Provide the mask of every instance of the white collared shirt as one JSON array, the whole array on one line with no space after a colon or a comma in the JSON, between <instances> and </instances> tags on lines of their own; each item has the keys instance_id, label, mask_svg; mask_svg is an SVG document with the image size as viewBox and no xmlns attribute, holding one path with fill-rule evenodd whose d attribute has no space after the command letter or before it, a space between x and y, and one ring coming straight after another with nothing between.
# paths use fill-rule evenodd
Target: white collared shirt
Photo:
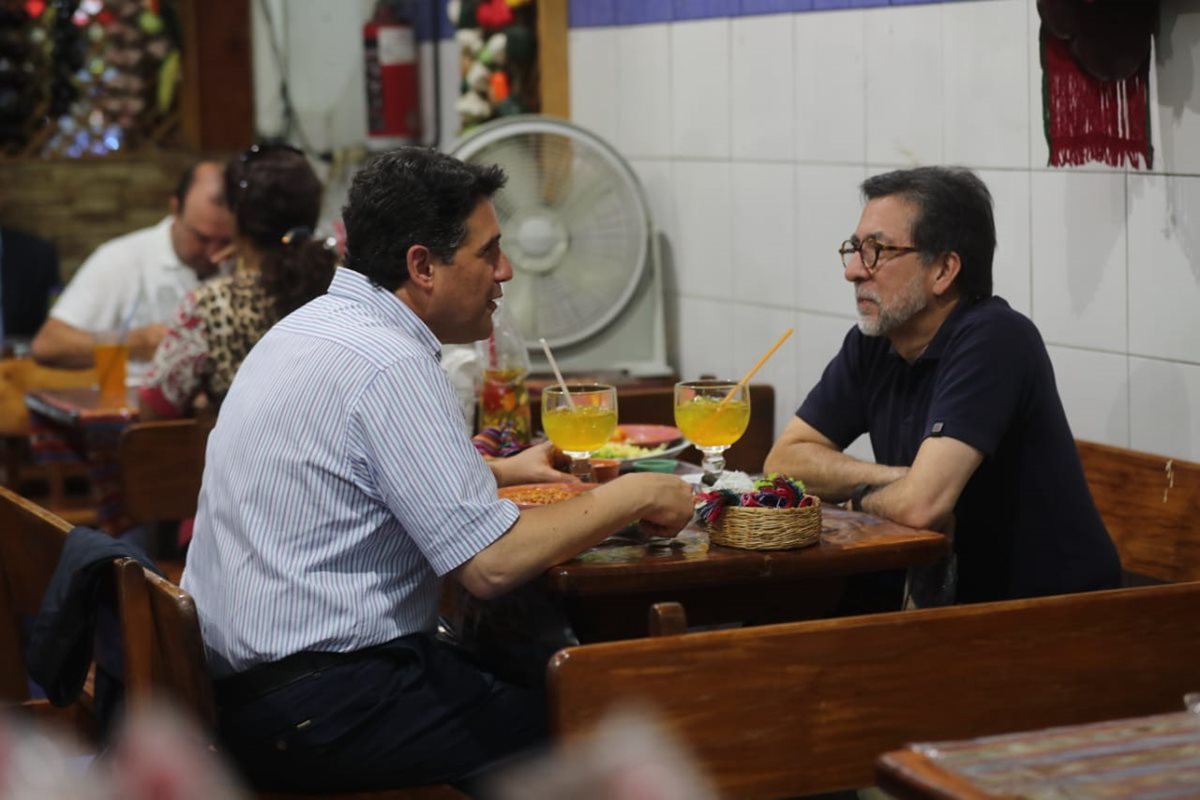
<instances>
[{"instance_id":1,"label":"white collared shirt","mask_svg":"<svg viewBox=\"0 0 1200 800\"><path fill-rule=\"evenodd\" d=\"M209 440L194 537L189 550L182 585L195 597L212 673L218 677L303 651L353 651L434 628L441 577L496 541L520 516L514 504L497 498L495 478L465 434L454 391L438 362L439 343L427 326L392 293L374 286L360 273L339 268L327 293L295 311L268 331L241 365Z\"/></svg>"}]
</instances>

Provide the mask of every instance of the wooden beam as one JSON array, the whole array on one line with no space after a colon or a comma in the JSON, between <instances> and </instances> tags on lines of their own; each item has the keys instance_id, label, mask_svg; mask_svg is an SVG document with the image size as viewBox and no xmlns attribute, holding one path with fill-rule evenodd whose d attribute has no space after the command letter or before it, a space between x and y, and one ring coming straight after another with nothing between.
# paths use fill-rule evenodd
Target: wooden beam
<instances>
[{"instance_id":1,"label":"wooden beam","mask_svg":"<svg viewBox=\"0 0 1200 800\"><path fill-rule=\"evenodd\" d=\"M541 90L541 114L570 119L568 52L568 0L538 0L537 26L538 46L538 65Z\"/></svg>"},{"instance_id":2,"label":"wooden beam","mask_svg":"<svg viewBox=\"0 0 1200 800\"><path fill-rule=\"evenodd\" d=\"M202 2L198 0L180 0L179 11L183 40L182 109L184 142L189 149L202 152L241 150L253 142L254 122L251 63L251 24L249 0L223 0L219 2Z\"/></svg>"}]
</instances>

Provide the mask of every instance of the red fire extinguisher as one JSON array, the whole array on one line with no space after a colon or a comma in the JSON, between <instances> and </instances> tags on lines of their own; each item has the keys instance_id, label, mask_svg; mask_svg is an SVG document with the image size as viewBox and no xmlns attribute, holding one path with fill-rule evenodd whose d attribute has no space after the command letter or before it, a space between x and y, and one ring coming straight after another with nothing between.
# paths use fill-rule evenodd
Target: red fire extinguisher
<instances>
[{"instance_id":1,"label":"red fire extinguisher","mask_svg":"<svg viewBox=\"0 0 1200 800\"><path fill-rule=\"evenodd\" d=\"M405 21L397 20L385 3L380 3L375 17L363 27L368 123L368 145L377 150L420 141L420 118L418 97L417 48L414 28Z\"/></svg>"}]
</instances>

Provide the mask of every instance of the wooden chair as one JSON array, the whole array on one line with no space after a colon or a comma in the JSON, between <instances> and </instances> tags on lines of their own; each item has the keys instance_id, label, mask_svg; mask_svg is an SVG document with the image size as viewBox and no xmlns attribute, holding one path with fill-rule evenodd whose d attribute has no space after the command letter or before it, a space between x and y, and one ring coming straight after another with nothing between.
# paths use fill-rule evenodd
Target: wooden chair
<instances>
[{"instance_id":1,"label":"wooden chair","mask_svg":"<svg viewBox=\"0 0 1200 800\"><path fill-rule=\"evenodd\" d=\"M1196 690L1200 634L1193 622L1200 610L1200 582L689 634L578 646L559 651L549 669L552 717L557 733L568 737L586 730L614 706L638 702L658 713L663 724L686 744L725 796L751 799L810 794L871 785L875 758L908 742L963 738L1179 710L1184 692Z\"/></svg>"},{"instance_id":2,"label":"wooden chair","mask_svg":"<svg viewBox=\"0 0 1200 800\"><path fill-rule=\"evenodd\" d=\"M208 674L197 613L193 599L180 587L145 569L136 561L124 559L117 562L117 581L125 666L125 682L128 701L133 707L150 705L164 696L186 713L190 714L210 731L216 729L217 719L211 681ZM384 791L318 795L333 800L451 800L465 796L448 785ZM293 797L313 797L317 795L293 795L281 793L262 793L258 797L276 800Z\"/></svg>"},{"instance_id":3,"label":"wooden chair","mask_svg":"<svg viewBox=\"0 0 1200 800\"><path fill-rule=\"evenodd\" d=\"M1116 545L1126 572L1167 582L1200 580L1200 464L1084 441L1076 441L1091 492L1107 528Z\"/></svg>"},{"instance_id":4,"label":"wooden chair","mask_svg":"<svg viewBox=\"0 0 1200 800\"><path fill-rule=\"evenodd\" d=\"M195 515L204 465L206 441L215 420L203 418L135 423L123 431L118 450L118 460L121 477L123 510L132 521L142 523L185 519Z\"/></svg>"},{"instance_id":5,"label":"wooden chair","mask_svg":"<svg viewBox=\"0 0 1200 800\"><path fill-rule=\"evenodd\" d=\"M79 463L56 463L40 466L31 463L28 450L30 419L25 403L25 393L35 389L90 387L96 383L95 370L65 370L42 367L29 358L0 358L0 443L4 454L5 486L19 491L23 484L37 480L45 481L47 493L30 498L54 513L76 524L92 525L97 521L90 497L85 495L74 496L67 493L66 482L69 477L86 477L86 465Z\"/></svg>"},{"instance_id":6,"label":"wooden chair","mask_svg":"<svg viewBox=\"0 0 1200 800\"><path fill-rule=\"evenodd\" d=\"M57 564L72 525L30 501L0 486L0 708L19 707L52 724L67 726L75 733L93 739L95 732L92 697L88 687L77 704L65 709L54 707L45 700L31 698L24 662L23 626L39 611L43 595Z\"/></svg>"}]
</instances>

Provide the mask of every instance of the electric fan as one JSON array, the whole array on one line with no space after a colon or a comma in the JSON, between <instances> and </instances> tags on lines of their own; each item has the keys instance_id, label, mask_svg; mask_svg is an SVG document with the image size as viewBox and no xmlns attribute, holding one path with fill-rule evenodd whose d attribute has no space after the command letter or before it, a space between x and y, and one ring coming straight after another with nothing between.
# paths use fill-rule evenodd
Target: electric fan
<instances>
[{"instance_id":1,"label":"electric fan","mask_svg":"<svg viewBox=\"0 0 1200 800\"><path fill-rule=\"evenodd\" d=\"M639 376L669 375L672 371L666 362L662 288L657 241L642 188L631 168L610 145L591 133L564 121L535 114L501 118L477 128L454 146L451 153L465 162L500 165L508 175L508 183L493 199L503 233L502 246L514 269L514 278L504 286L506 310L526 342L534 370L548 368L537 340L545 337L561 366L574 372L620 371Z\"/></svg>"}]
</instances>

